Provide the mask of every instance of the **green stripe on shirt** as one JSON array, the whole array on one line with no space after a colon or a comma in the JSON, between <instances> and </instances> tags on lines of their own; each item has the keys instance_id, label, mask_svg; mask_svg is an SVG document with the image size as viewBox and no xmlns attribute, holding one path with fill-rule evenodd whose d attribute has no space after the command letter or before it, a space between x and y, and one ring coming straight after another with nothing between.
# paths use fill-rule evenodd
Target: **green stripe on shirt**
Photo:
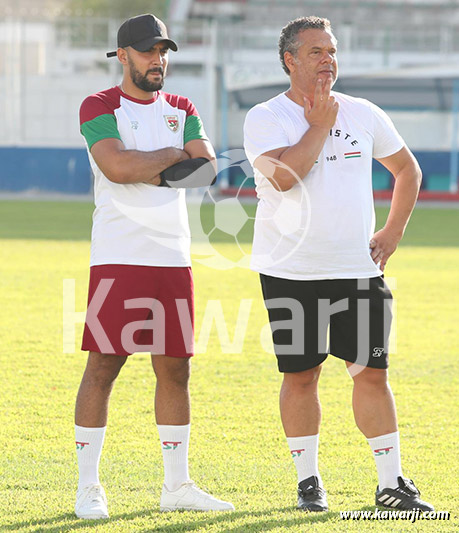
<instances>
[{"instance_id":1,"label":"green stripe on shirt","mask_svg":"<svg viewBox=\"0 0 459 533\"><path fill-rule=\"evenodd\" d=\"M199 116L193 115L189 115L185 121L184 134L184 144L192 140L199 139L208 139L206 134L201 120Z\"/></svg>"},{"instance_id":2,"label":"green stripe on shirt","mask_svg":"<svg viewBox=\"0 0 459 533\"><path fill-rule=\"evenodd\" d=\"M116 138L122 140L117 127L117 122L115 116L111 114L102 114L91 120L86 122L81 125L81 134L85 137L89 150L97 141L107 138Z\"/></svg>"}]
</instances>

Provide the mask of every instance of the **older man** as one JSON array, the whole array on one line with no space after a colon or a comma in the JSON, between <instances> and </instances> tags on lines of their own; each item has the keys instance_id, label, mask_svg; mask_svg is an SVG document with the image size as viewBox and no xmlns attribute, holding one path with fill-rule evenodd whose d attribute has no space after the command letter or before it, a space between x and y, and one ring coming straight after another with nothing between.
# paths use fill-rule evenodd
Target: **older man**
<instances>
[{"instance_id":1,"label":"older man","mask_svg":"<svg viewBox=\"0 0 459 533\"><path fill-rule=\"evenodd\" d=\"M244 132L246 153L254 168L259 202L256 215L252 268L260 273L262 289L270 320L279 369L284 375L280 395L281 418L298 475L298 508L312 511L327 511L328 505L318 466L318 444L321 409L318 394L318 382L322 365L329 353L345 361L354 382L353 407L356 424L367 438L375 458L379 479L375 504L397 509L432 509L431 505L421 501L414 483L402 475L395 403L388 381L388 345L391 293L383 279L384 267L401 239L415 204L421 180L421 173L417 162L384 112L369 101L330 91L338 76L337 43L328 20L316 17L306 17L292 21L282 29L279 44L280 63L290 79L290 89L251 109L246 117ZM372 157L382 163L395 177L395 186L391 208L385 226L375 233L371 177ZM282 233L274 220L284 198L301 210L299 228L288 224L290 218L298 217L293 208L286 212ZM289 320L294 324L291 331L282 328ZM302 195L309 201L300 202ZM329 347L326 335L329 327Z\"/></svg>"}]
</instances>

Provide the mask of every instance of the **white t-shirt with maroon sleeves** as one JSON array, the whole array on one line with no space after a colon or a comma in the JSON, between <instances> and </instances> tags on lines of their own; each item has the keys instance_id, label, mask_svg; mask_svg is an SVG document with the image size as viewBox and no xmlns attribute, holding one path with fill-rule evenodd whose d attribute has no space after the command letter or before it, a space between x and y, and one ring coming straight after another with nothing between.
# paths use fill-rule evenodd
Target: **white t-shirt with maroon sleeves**
<instances>
[{"instance_id":1,"label":"white t-shirt with maroon sleeves","mask_svg":"<svg viewBox=\"0 0 459 533\"><path fill-rule=\"evenodd\" d=\"M377 106L366 100L332 92L340 106L336 121L316 162L308 174L288 191L280 192L254 167L254 174L258 200L251 265L251 269L267 275L295 280L304 280L375 277L382 274L371 258L369 244L375 228L375 217L372 190L372 158L380 159L395 154L403 148L404 143L388 116ZM251 165L261 155L272 150L297 144L309 127L304 115L304 109L282 93L268 101L257 105L248 112L244 126L244 147ZM289 226L289 220L296 221Z\"/></svg>"}]
</instances>

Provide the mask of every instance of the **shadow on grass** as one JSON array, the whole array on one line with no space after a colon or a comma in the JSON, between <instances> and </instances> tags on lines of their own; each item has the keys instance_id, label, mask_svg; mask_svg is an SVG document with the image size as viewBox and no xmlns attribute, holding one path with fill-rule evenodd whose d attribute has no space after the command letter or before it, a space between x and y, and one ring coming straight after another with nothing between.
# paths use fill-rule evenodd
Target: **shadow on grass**
<instances>
[{"instance_id":1,"label":"shadow on grass","mask_svg":"<svg viewBox=\"0 0 459 533\"><path fill-rule=\"evenodd\" d=\"M163 519L166 515L157 510L144 510L128 513L113 515L107 520L80 520L72 513L65 513L38 520L16 522L2 527L2 531L18 531L22 528L27 528L35 532L58 533L93 527L103 528L113 526L120 520L125 521L134 520L138 518L152 518L152 525L146 527L142 525L137 526L126 524L126 531L174 533L175 532L195 531L202 527L215 526L220 526L219 531L226 533L237 533L269 531L274 528L294 526L300 523L309 524L326 522L334 519L339 518L339 511L333 511L325 513L306 513L291 507L285 507L262 511L238 511L219 513L209 513L193 512L187 516L186 520L180 519L187 512L167 513L168 517L177 517L180 521L165 525L155 525L155 517ZM232 526L233 522L240 519L261 517L259 521ZM288 513L289 517L285 519L278 517L269 518L269 514ZM356 510L375 510L370 506L366 506ZM292 517L292 512L297 515Z\"/></svg>"}]
</instances>

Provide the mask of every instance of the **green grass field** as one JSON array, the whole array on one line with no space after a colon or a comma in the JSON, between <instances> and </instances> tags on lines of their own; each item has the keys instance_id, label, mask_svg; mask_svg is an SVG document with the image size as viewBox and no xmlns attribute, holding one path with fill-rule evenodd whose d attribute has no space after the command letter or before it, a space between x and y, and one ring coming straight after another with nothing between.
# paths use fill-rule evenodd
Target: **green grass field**
<instances>
[{"instance_id":1,"label":"green grass field","mask_svg":"<svg viewBox=\"0 0 459 533\"><path fill-rule=\"evenodd\" d=\"M368 531L451 532L459 530L457 391L459 384L459 209L417 209L401 246L387 266L387 276L396 280L397 316L397 351L391 356L391 382L398 406L404 472L418 484L424 497L439 510L452 512L450 522L341 521L339 510L373 510L376 471L367 442L354 425L351 407L351 382L341 361L329 357L320 380L323 415L319 461L331 509L329 513L311 516L295 510L296 475L281 428L278 410L278 390L281 382L274 356L262 350L259 333L267 321L256 274L246 269L213 270L195 262L194 269L196 288L196 332L200 332L207 301L220 299L232 341L241 299L253 300L242 354L227 353L230 347L221 344L214 327L206 351L194 357L191 390L193 408L190 459L192 478L202 487L235 504L236 512L225 514L179 512L165 515L158 512L162 479L162 459L153 413L154 378L147 353L132 356L120 375L112 395L109 425L101 463L101 479L108 494L111 519L102 523L83 522L74 517L73 508L77 477L73 430L73 412L75 396L85 363L85 355L78 350L83 324L76 324L74 353L63 353L63 279L76 280L75 309L85 311L87 293L91 204L70 202L57 203L5 201L0 202L1 297L0 318L0 531L9 532L231 532L364 532ZM218 243L220 253L237 261L240 252L230 241ZM379 227L388 209L378 208ZM250 228L244 228L243 242L250 239ZM209 212L200 214L208 221Z\"/></svg>"}]
</instances>

